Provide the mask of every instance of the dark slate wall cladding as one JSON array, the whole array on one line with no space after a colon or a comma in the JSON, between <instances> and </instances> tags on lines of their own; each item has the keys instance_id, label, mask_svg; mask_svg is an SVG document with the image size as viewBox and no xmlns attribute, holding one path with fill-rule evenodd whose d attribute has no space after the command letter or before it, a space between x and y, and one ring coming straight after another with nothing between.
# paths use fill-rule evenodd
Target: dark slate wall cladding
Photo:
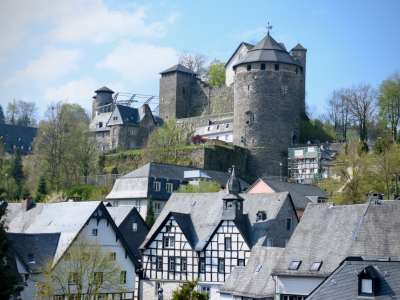
<instances>
[{"instance_id":1,"label":"dark slate wall cladding","mask_svg":"<svg viewBox=\"0 0 400 300\"><path fill-rule=\"evenodd\" d=\"M260 70L260 63L253 63L251 71L247 71L247 65L237 67L235 79L234 120L234 144L249 148L251 155L249 160L248 169L253 176L272 175L280 175L280 162L286 164L287 150L292 142L293 135L299 136L299 123L301 114L304 110L304 77L299 67L292 65L279 64L279 70L275 72L275 64L266 64L266 70Z\"/></svg>"}]
</instances>

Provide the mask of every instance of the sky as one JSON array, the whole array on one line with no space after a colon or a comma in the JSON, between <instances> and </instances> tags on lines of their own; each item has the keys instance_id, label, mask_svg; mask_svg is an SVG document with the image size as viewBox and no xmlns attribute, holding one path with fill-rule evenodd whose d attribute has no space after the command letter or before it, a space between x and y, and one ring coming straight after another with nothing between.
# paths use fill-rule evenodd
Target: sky
<instances>
[{"instance_id":1,"label":"sky","mask_svg":"<svg viewBox=\"0 0 400 300\"><path fill-rule=\"evenodd\" d=\"M49 105L58 101L81 104L89 112L95 89L106 85L115 91L159 95L159 72L177 63L179 56L183 52L204 54L210 62L215 59L225 62L241 41L255 43L265 37L267 22L273 24L271 35L290 49L300 42L307 50L306 102L313 117L317 117L325 111L327 101L333 90L366 82L377 88L380 82L396 72L400 72L400 0L333 0L329 1L295 0L209 1L145 0L141 1L121 0L70 0L66 1L42 0L0 0L0 104L5 109L8 103L14 99L35 102L38 109L37 117L42 118Z\"/></svg>"}]
</instances>

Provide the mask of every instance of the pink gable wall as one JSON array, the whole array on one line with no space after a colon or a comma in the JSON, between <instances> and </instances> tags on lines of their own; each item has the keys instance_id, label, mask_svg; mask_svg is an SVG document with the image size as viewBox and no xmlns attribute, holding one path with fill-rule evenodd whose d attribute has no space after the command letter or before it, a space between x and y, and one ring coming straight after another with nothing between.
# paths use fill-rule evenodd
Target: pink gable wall
<instances>
[{"instance_id":1,"label":"pink gable wall","mask_svg":"<svg viewBox=\"0 0 400 300\"><path fill-rule=\"evenodd\" d=\"M253 194L260 193L275 193L275 191L266 183L261 179L259 179L248 189L247 193Z\"/></svg>"}]
</instances>

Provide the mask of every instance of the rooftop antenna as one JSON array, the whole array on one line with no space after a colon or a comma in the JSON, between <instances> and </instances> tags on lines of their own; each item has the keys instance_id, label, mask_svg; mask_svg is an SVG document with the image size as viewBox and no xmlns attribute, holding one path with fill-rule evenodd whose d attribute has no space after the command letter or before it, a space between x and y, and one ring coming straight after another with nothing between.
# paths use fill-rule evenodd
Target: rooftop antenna
<instances>
[{"instance_id":1,"label":"rooftop antenna","mask_svg":"<svg viewBox=\"0 0 400 300\"><path fill-rule=\"evenodd\" d=\"M270 30L272 30L273 26L271 25L269 21L267 23L266 29L267 27L267 33L269 36Z\"/></svg>"}]
</instances>

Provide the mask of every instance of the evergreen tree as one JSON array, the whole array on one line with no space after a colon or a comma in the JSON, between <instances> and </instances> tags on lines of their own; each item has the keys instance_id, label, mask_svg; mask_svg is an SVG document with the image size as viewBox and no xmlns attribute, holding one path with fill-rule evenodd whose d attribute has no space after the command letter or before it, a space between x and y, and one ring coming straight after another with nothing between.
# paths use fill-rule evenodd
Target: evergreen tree
<instances>
[{"instance_id":1,"label":"evergreen tree","mask_svg":"<svg viewBox=\"0 0 400 300\"><path fill-rule=\"evenodd\" d=\"M41 176L39 180L38 189L37 187L36 197L38 201L42 200L44 196L48 194L46 181L44 177L45 176Z\"/></svg>"},{"instance_id":2,"label":"evergreen tree","mask_svg":"<svg viewBox=\"0 0 400 300\"><path fill-rule=\"evenodd\" d=\"M16 150L14 159L12 163L11 170L11 174L14 179L17 186L17 195L16 195L19 199L22 195L22 190L24 178L23 168L22 159L21 153L19 149Z\"/></svg>"},{"instance_id":3,"label":"evergreen tree","mask_svg":"<svg viewBox=\"0 0 400 300\"><path fill-rule=\"evenodd\" d=\"M10 296L16 292L16 286L18 279L16 275L12 271L10 264L12 257L10 257L9 245L6 234L4 222L4 218L6 211L7 203L3 201L2 196L4 191L0 189L0 252L0 299L10 299Z\"/></svg>"},{"instance_id":4,"label":"evergreen tree","mask_svg":"<svg viewBox=\"0 0 400 300\"><path fill-rule=\"evenodd\" d=\"M148 203L147 213L145 223L150 227L154 224L155 220L154 212L153 207L153 201L150 199Z\"/></svg>"},{"instance_id":5,"label":"evergreen tree","mask_svg":"<svg viewBox=\"0 0 400 300\"><path fill-rule=\"evenodd\" d=\"M205 293L201 293L196 291L197 281L189 281L184 283L177 289L178 290L173 291L172 299L175 300L208 300L209 298L207 294Z\"/></svg>"},{"instance_id":6,"label":"evergreen tree","mask_svg":"<svg viewBox=\"0 0 400 300\"><path fill-rule=\"evenodd\" d=\"M5 117L3 109L1 105L0 106L0 124L5 124Z\"/></svg>"}]
</instances>

